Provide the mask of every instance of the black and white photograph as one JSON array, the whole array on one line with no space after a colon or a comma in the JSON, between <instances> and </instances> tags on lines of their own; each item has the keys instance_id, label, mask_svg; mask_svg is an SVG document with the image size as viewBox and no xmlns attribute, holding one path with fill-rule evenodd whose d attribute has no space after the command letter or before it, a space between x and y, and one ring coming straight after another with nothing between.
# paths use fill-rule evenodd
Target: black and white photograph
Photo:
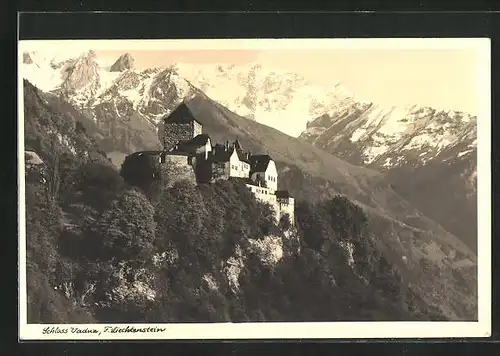
<instances>
[{"instance_id":1,"label":"black and white photograph","mask_svg":"<svg viewBox=\"0 0 500 356\"><path fill-rule=\"evenodd\" d=\"M28 339L168 339L482 337L490 335L491 232L490 204L490 43L488 39L463 39L89 40L27 40L18 42L19 115L18 119L19 193L20 338Z\"/></svg>"}]
</instances>

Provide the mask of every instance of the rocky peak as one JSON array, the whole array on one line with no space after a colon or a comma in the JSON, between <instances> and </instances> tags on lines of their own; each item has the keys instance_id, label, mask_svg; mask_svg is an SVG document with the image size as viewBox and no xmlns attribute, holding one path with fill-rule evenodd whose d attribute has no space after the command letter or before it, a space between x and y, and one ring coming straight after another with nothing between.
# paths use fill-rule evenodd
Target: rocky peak
<instances>
[{"instance_id":1,"label":"rocky peak","mask_svg":"<svg viewBox=\"0 0 500 356\"><path fill-rule=\"evenodd\" d=\"M119 57L115 63L111 66L110 71L113 72L119 72L131 69L135 68L134 67L134 59L129 53L125 53Z\"/></svg>"},{"instance_id":2,"label":"rocky peak","mask_svg":"<svg viewBox=\"0 0 500 356\"><path fill-rule=\"evenodd\" d=\"M73 102L80 102L85 101L96 93L100 85L100 81L99 66L96 60L95 52L90 51L89 52L81 55L80 57L66 61L60 70L62 82L59 88L65 96L77 95L71 98Z\"/></svg>"},{"instance_id":3,"label":"rocky peak","mask_svg":"<svg viewBox=\"0 0 500 356\"><path fill-rule=\"evenodd\" d=\"M23 52L23 63L26 64L32 64L33 62L32 58L31 58L30 54L25 52L24 54Z\"/></svg>"}]
</instances>

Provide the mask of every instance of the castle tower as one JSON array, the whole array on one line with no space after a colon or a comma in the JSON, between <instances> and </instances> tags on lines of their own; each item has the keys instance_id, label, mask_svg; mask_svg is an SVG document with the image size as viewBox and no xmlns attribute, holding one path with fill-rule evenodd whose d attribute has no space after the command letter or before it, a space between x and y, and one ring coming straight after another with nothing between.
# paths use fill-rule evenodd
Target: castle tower
<instances>
[{"instance_id":1,"label":"castle tower","mask_svg":"<svg viewBox=\"0 0 500 356\"><path fill-rule=\"evenodd\" d=\"M158 132L160 141L162 142L165 150L169 150L173 148L177 142L190 140L202 133L202 124L196 120L192 112L187 106L185 102L183 102L173 111L167 116L163 118L159 126Z\"/></svg>"}]
</instances>

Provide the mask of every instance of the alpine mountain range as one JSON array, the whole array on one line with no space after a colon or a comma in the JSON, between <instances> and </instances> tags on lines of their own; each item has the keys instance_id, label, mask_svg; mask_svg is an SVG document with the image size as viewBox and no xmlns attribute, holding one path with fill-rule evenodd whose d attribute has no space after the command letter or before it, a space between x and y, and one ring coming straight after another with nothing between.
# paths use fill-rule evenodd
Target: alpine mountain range
<instances>
[{"instance_id":1,"label":"alpine mountain range","mask_svg":"<svg viewBox=\"0 0 500 356\"><path fill-rule=\"evenodd\" d=\"M296 198L316 201L341 194L361 207L369 217L370 223L380 234L378 246L402 272L402 276L423 300L451 320L469 320L477 318L477 181L477 117L467 113L415 105L408 107L383 107L375 103L357 98L338 82L328 87L313 84L298 74L268 67L258 62L241 65L176 63L165 67L136 69L132 55L125 53L112 63L103 63L93 51L74 53L55 53L27 52L23 54L22 72L25 79L40 91L41 100L48 105L57 102L59 109L79 120L86 126L88 132L118 168L126 155L142 150L155 150L161 147L157 132L161 129L161 120L184 101L203 124L203 130L216 140L237 139L247 150L270 154L276 162L280 177L281 188L289 190ZM62 135L61 142L74 151L72 138ZM424 258L439 271L433 274L420 262Z\"/></svg>"}]
</instances>

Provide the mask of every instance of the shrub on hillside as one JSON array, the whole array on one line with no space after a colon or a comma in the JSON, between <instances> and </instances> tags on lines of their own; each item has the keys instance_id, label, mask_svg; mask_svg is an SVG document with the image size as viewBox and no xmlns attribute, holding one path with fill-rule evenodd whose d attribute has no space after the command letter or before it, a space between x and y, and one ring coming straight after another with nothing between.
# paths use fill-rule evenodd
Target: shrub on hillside
<instances>
[{"instance_id":1,"label":"shrub on hillside","mask_svg":"<svg viewBox=\"0 0 500 356\"><path fill-rule=\"evenodd\" d=\"M104 211L97 222L96 234L94 244L96 248L100 247L102 252L101 258L105 260L128 261L133 261L139 264L143 263L149 259L153 252L153 245L155 238L156 222L153 220L155 215L153 206L142 193L134 189L126 190L120 197L113 201L108 209Z\"/></svg>"}]
</instances>

